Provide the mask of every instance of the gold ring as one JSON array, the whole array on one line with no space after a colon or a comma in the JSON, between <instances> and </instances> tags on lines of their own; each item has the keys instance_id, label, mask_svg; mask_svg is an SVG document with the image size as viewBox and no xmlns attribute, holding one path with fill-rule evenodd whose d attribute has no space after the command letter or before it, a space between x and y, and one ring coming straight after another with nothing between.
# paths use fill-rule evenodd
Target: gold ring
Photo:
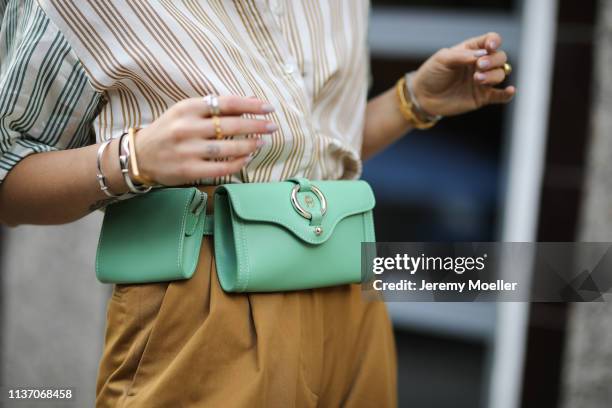
<instances>
[{"instance_id":1,"label":"gold ring","mask_svg":"<svg viewBox=\"0 0 612 408\"><path fill-rule=\"evenodd\" d=\"M513 68L511 64L507 63L505 63L503 67L503 69L505 73L506 76L508 76L513 73Z\"/></svg>"},{"instance_id":2,"label":"gold ring","mask_svg":"<svg viewBox=\"0 0 612 408\"><path fill-rule=\"evenodd\" d=\"M219 116L214 115L216 116L211 117L215 128L215 136L217 140L223 139L224 137L221 127L221 121L219 117Z\"/></svg>"}]
</instances>

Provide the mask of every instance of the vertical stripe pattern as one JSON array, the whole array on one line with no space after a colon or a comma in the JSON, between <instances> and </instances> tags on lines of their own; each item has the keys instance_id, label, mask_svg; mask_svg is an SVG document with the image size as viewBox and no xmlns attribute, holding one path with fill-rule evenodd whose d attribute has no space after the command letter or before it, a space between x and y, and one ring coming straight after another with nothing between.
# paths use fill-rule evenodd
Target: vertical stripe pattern
<instances>
[{"instance_id":1,"label":"vertical stripe pattern","mask_svg":"<svg viewBox=\"0 0 612 408\"><path fill-rule=\"evenodd\" d=\"M0 32L0 183L4 180L9 171L22 159L34 153L84 146L91 143L95 138L93 123L101 106L102 94L93 88L84 69L65 38L34 0L1 2L0 9L2 28Z\"/></svg>"},{"instance_id":2,"label":"vertical stripe pattern","mask_svg":"<svg viewBox=\"0 0 612 408\"><path fill-rule=\"evenodd\" d=\"M3 20L0 45L2 87L0 91L0 145L1 151L0 170L5 174L19 159L32 152L77 147L91 142L92 126L98 141L116 137L131 127L146 127L171 106L182 99L210 94L254 96L271 102L277 109L267 117L279 125L279 130L264 139L268 141L242 172L221 178L198 180L204 184L275 181L297 176L319 179L358 178L361 172L360 156L368 79L368 60L366 40L369 0L135 0L118 2L107 0L8 0L0 3Z\"/></svg>"}]
</instances>

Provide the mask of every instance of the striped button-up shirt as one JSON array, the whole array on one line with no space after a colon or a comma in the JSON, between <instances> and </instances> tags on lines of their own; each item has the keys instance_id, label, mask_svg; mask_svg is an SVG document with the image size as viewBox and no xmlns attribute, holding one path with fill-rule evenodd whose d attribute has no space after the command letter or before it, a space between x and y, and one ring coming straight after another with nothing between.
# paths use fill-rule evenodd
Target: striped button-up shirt
<instances>
[{"instance_id":1,"label":"striped button-up shirt","mask_svg":"<svg viewBox=\"0 0 612 408\"><path fill-rule=\"evenodd\" d=\"M361 171L360 154L365 113L368 75L367 35L368 0L166 0L153 1L51 0L0 0L2 27L0 36L0 182L18 161L32 153L77 147L118 136L131 127L145 127L176 102L186 98L210 94L252 96L272 102L277 111L267 116L280 127L240 173L221 178L200 180L203 184L215 183L275 181L297 176L319 179L357 178Z\"/></svg>"}]
</instances>

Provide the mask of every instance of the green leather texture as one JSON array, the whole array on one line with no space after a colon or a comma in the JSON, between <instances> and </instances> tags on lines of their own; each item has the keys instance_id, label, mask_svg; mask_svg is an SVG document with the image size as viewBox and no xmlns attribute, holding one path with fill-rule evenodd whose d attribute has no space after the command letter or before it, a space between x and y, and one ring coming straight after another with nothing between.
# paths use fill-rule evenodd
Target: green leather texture
<instances>
[{"instance_id":1,"label":"green leather texture","mask_svg":"<svg viewBox=\"0 0 612 408\"><path fill-rule=\"evenodd\" d=\"M124 284L158 282L188 279L192 276L197 265L204 230L207 195L194 187L188 188L171 188L157 189L147 194L112 204L106 208L96 256L96 276L102 282Z\"/></svg>"},{"instance_id":2,"label":"green leather texture","mask_svg":"<svg viewBox=\"0 0 612 408\"><path fill-rule=\"evenodd\" d=\"M361 282L361 242L375 242L374 224L372 211L375 205L374 193L365 181L311 181L300 177L283 182L231 184L219 186L215 192L214 231L214 243L217 273L222 287L227 292L265 292L290 291ZM311 219L302 216L293 206L290 198L292 190L297 183L301 187L296 197L301 207L313 215ZM316 186L327 200L327 212L323 214L321 203L311 186Z\"/></svg>"}]
</instances>

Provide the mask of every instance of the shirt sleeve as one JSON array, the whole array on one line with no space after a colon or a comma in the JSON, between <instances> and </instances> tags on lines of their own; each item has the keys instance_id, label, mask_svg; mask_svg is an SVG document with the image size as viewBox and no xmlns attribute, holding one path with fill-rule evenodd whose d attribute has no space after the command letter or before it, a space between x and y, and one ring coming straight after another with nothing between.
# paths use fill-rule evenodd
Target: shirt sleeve
<instances>
[{"instance_id":1,"label":"shirt sleeve","mask_svg":"<svg viewBox=\"0 0 612 408\"><path fill-rule=\"evenodd\" d=\"M0 184L4 180L10 170L21 160L31 154L56 150L81 147L95 142L93 123L99 112L104 96L95 90L91 84L85 70L61 32L55 27L35 0L0 0L0 17L2 21L0 33Z\"/></svg>"}]
</instances>

